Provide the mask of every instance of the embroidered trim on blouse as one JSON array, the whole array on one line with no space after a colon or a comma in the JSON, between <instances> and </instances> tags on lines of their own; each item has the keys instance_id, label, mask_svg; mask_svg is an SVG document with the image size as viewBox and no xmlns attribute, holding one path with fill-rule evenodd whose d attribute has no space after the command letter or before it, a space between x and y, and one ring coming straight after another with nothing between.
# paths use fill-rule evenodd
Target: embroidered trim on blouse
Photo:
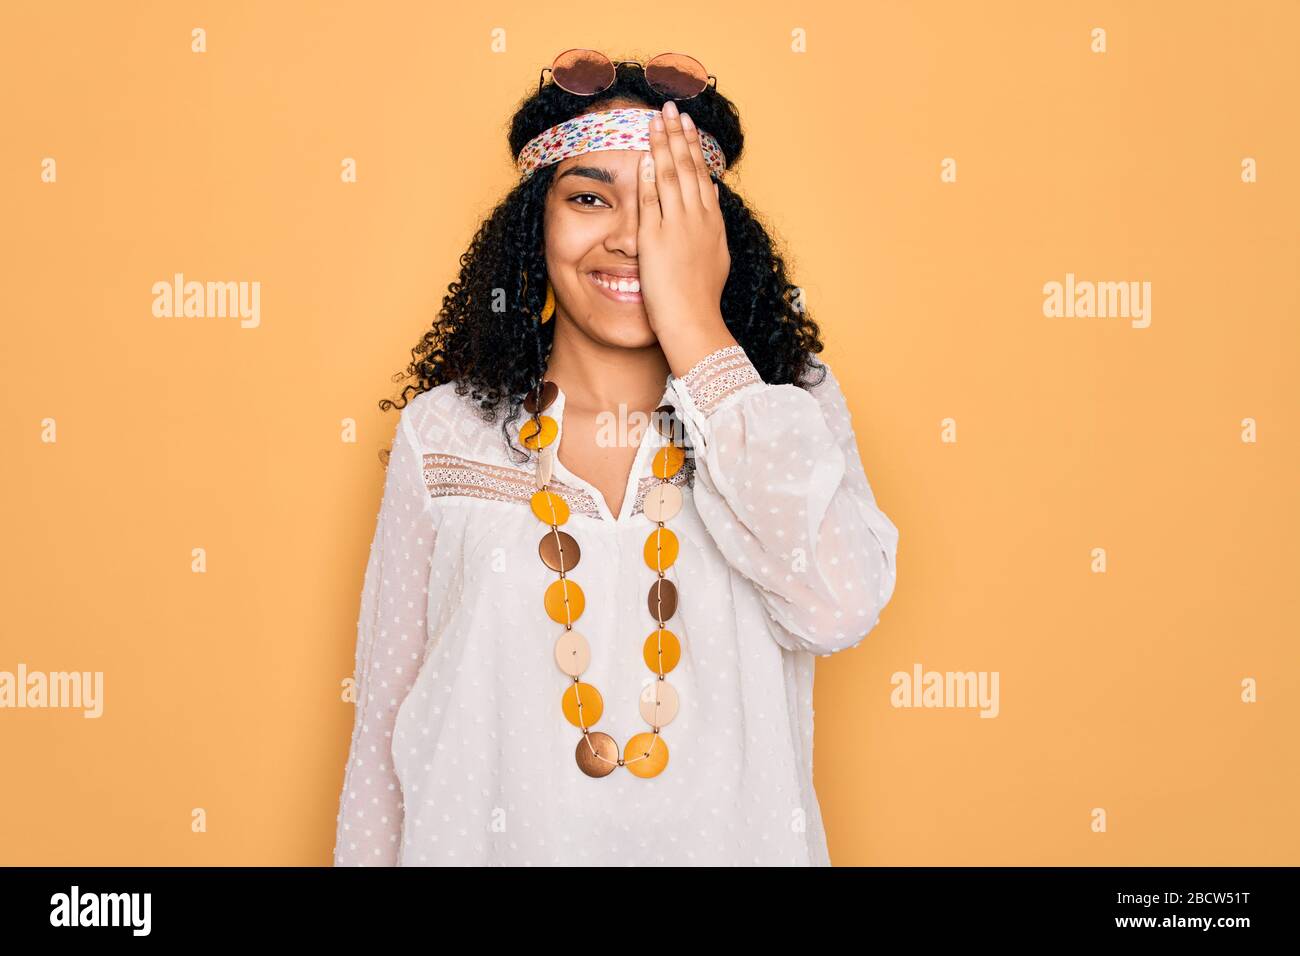
<instances>
[{"instance_id":1,"label":"embroidered trim on blouse","mask_svg":"<svg viewBox=\"0 0 1300 956\"><path fill-rule=\"evenodd\" d=\"M714 351L695 364L681 379L697 409L706 416L718 407L726 398L753 383L761 383L762 379L740 345L733 345Z\"/></svg>"},{"instance_id":2,"label":"embroidered trim on blouse","mask_svg":"<svg viewBox=\"0 0 1300 956\"><path fill-rule=\"evenodd\" d=\"M446 453L424 453L423 458L423 478L432 497L460 496L519 503L529 506L535 490L535 465L527 470L488 464ZM573 512L600 519L601 515L598 504L590 493L552 478L549 489L561 497ZM652 474L639 478L632 514L642 514L644 498L659 480ZM695 466L689 454L686 463L670 480L673 485L688 485Z\"/></svg>"}]
</instances>

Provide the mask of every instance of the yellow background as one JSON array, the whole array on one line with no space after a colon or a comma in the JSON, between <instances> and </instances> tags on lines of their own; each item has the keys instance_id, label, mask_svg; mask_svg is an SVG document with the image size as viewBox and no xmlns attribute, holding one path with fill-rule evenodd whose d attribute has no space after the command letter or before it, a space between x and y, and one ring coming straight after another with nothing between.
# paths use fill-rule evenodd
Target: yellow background
<instances>
[{"instance_id":1,"label":"yellow background","mask_svg":"<svg viewBox=\"0 0 1300 956\"><path fill-rule=\"evenodd\" d=\"M1298 3L664 3L587 8L535 3L6 3L0 36L5 125L0 161L3 282L4 615L0 669L104 671L105 716L59 710L1 712L0 864L329 864L353 710L338 694L352 668L360 588L396 415L376 409L437 309L475 227L515 179L504 138L513 108L560 49L586 45L631 58L677 49L699 57L742 111L748 150L730 180L777 233L848 396L867 471L881 507L901 529L898 589L879 626L856 650L818 662L815 769L834 864L1297 864L1297 730L1298 348ZM192 280L260 281L262 326L243 330L234 319L153 318L151 285L180 271ZM1001 714L892 708L890 674L925 669L1000 672ZM1042 316L1042 285L1079 279L1152 282L1152 323ZM208 573L191 573L191 547L208 549ZM359 183L339 181L344 156L357 158ZM1107 549L1108 573L1090 572L1092 548ZM361 425L357 444L339 441L345 417ZM1242 158L1257 159L1259 182L1241 182ZM45 417L58 420L58 444L40 442ZM207 53L190 52L192 28L207 29ZM57 184L39 181L43 158L57 160ZM957 160L958 182L939 182L944 157ZM1240 440L1242 419L1258 421L1258 443ZM1240 701L1244 678L1258 681L1258 703ZM1107 53L1089 50L1095 27L1107 30ZM191 833L192 809L206 810L207 832ZM1091 831L1093 807L1107 811L1107 832ZM957 422L957 443L940 441L946 418Z\"/></svg>"}]
</instances>

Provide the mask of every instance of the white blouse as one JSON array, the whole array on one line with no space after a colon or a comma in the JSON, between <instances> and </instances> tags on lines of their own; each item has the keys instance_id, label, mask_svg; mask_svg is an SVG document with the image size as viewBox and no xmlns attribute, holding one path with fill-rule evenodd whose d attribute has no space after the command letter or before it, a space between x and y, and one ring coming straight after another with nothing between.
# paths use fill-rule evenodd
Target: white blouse
<instances>
[{"instance_id":1,"label":"white blouse","mask_svg":"<svg viewBox=\"0 0 1300 956\"><path fill-rule=\"evenodd\" d=\"M549 530L532 511L536 452L522 466L508 456L500 419L489 424L451 382L412 397L399 416L362 593L356 653L356 713L338 813L334 865L830 865L812 773L814 657L856 646L873 628L894 591L898 529L877 506L863 470L845 399L832 371L813 389L764 383L739 345L706 356L680 380L669 374L662 402L675 406L693 452L673 480L684 491L681 512L664 523L680 540L680 554L664 574L678 587L679 608L666 625L681 641L681 659L667 677L680 696L680 711L660 732L670 757L662 773L644 779L619 766L603 777L587 776L574 759L582 731L563 716L561 697L574 680L557 665L555 642L564 631L543 609L543 593L559 577L539 557L539 542ZM651 730L638 711L641 690L656 678L642 658L643 641L658 627L646 599L656 575L642 555L653 524L641 511L645 493L657 484L650 458L669 438L646 426L617 518L597 489L555 460L550 489L570 505L568 531L581 547L579 563L565 573L586 593L586 609L573 625L591 645L591 662L581 678L603 695L603 713L589 729L611 734L621 751L631 736ZM562 442L565 397L561 389L545 413L557 421Z\"/></svg>"}]
</instances>

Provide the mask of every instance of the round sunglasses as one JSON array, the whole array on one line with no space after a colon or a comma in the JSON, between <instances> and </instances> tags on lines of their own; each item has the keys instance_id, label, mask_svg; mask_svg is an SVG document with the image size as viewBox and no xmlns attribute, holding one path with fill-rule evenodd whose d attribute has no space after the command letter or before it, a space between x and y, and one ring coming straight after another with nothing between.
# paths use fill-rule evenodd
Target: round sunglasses
<instances>
[{"instance_id":1,"label":"round sunglasses","mask_svg":"<svg viewBox=\"0 0 1300 956\"><path fill-rule=\"evenodd\" d=\"M597 95L614 84L617 67L626 64L642 66L647 84L667 99L682 100L694 98L711 84L716 90L717 80L698 60L681 53L662 53L643 63L633 60L621 60L616 63L599 51L584 49L569 49L558 55L550 67L544 67L539 75L538 93L540 94L546 72L550 71L553 83L570 93L582 96Z\"/></svg>"}]
</instances>

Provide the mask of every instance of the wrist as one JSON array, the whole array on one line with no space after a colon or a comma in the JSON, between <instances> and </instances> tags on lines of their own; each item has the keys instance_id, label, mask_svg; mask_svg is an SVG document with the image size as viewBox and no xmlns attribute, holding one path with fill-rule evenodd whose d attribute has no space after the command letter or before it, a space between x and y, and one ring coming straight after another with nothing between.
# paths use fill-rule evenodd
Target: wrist
<instances>
[{"instance_id":1,"label":"wrist","mask_svg":"<svg viewBox=\"0 0 1300 956\"><path fill-rule=\"evenodd\" d=\"M696 413L706 419L710 417L732 399L766 387L759 373L740 345L729 345L704 355L676 384L679 396L684 394Z\"/></svg>"},{"instance_id":2,"label":"wrist","mask_svg":"<svg viewBox=\"0 0 1300 956\"><path fill-rule=\"evenodd\" d=\"M724 348L739 345L727 328L719 311L706 319L678 325L670 331L656 334L674 377L682 378L703 359L712 353Z\"/></svg>"}]
</instances>

